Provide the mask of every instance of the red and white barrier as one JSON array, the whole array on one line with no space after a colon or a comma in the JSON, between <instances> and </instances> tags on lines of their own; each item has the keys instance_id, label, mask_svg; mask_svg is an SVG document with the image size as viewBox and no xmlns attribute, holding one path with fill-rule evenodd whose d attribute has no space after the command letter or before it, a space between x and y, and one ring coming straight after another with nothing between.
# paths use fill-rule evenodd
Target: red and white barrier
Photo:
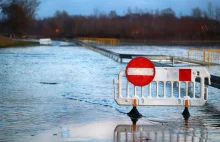
<instances>
[{"instance_id":1,"label":"red and white barrier","mask_svg":"<svg viewBox=\"0 0 220 142\"><path fill-rule=\"evenodd\" d=\"M155 67L155 76L153 80L149 85L145 86L141 86L139 87L132 84L127 80L126 76L127 74L134 75L138 74L143 76L147 74L147 75L151 74L152 76L152 72L150 69L146 69L142 68L141 70L133 69L127 70L123 69L119 74L117 80L114 80L115 88L115 101L120 105L134 105L135 101L135 105L146 106L150 106L148 105L155 106L184 106L186 101L187 100L189 106L203 106L207 102L208 96L208 88L205 84L206 78L210 85L210 75L205 68L200 68L178 67ZM127 83L122 84L122 80L126 80ZM185 87L182 87L181 84L185 84ZM196 94L200 94L197 97ZM136 89L140 88L139 91ZM197 82L200 80L200 83Z\"/></svg>"}]
</instances>

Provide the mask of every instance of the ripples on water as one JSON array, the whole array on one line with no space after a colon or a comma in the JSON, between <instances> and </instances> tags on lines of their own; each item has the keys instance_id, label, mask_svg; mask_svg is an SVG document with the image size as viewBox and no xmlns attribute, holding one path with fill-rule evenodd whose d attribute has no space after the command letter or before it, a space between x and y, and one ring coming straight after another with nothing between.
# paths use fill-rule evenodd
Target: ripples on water
<instances>
[{"instance_id":1,"label":"ripples on water","mask_svg":"<svg viewBox=\"0 0 220 142\"><path fill-rule=\"evenodd\" d=\"M33 135L38 131L51 128L58 125L60 122L71 120L74 113L74 123L82 123L83 119L76 114L85 113L80 111L84 109L90 110L91 105L95 104L101 107L100 111L104 111L119 112L123 114L127 112L132 108L128 107L122 107L117 105L114 100L113 93L113 79L115 79L122 68L126 67L126 64L121 64L99 54L88 50L82 47L74 46L70 47L46 46L41 46L37 47L15 48L0 49L0 64L1 68L0 73L0 83L1 87L0 92L0 140L13 141L17 138L26 134ZM183 107L139 107L139 111L146 117L144 119L168 121L170 125L175 124L176 120L182 120L181 114L183 110ZM191 118L194 122L199 122L199 124L207 126L208 131L215 131L220 132L216 127L219 127L220 118L218 114L214 112L210 106L190 108ZM213 88L210 88L210 100L214 102L216 99L217 90ZM75 101L87 104L85 107L77 104L72 104ZM78 108L73 110L72 106L73 105ZM97 119L95 115L93 119Z\"/></svg>"}]
</instances>

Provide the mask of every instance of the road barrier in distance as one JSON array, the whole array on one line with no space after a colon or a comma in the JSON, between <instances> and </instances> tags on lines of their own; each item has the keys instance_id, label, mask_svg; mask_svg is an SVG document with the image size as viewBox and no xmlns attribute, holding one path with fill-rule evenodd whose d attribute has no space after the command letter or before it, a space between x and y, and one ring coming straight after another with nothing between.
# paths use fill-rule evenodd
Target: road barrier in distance
<instances>
[{"instance_id":1,"label":"road barrier in distance","mask_svg":"<svg viewBox=\"0 0 220 142\"><path fill-rule=\"evenodd\" d=\"M106 44L115 45L120 43L120 40L115 38L97 38L83 37L77 37L77 39L86 41L90 43L95 42L97 42L102 44Z\"/></svg>"},{"instance_id":2,"label":"road barrier in distance","mask_svg":"<svg viewBox=\"0 0 220 142\"><path fill-rule=\"evenodd\" d=\"M192 48L188 50L188 57L189 59L193 59L205 62L206 63L208 63L208 65L216 65L214 64L220 65L220 49L208 49L196 48Z\"/></svg>"}]
</instances>

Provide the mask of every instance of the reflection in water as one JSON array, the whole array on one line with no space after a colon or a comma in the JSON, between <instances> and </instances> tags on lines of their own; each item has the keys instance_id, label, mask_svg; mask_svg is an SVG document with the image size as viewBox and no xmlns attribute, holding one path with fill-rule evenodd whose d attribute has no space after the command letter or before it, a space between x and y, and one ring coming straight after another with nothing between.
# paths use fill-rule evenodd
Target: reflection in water
<instances>
[{"instance_id":1,"label":"reflection in water","mask_svg":"<svg viewBox=\"0 0 220 142\"><path fill-rule=\"evenodd\" d=\"M85 124L73 124L63 125L59 128L54 129L49 131L46 131L39 135L32 137L27 141L23 142L29 142L30 139L33 142L45 141L45 138L47 138L47 142L59 141L72 142L84 141L89 142L156 142L160 141L165 142L207 142L214 141L218 142L220 139L218 131L210 128L205 125L202 121L196 120L185 121L181 120L175 120L165 123L153 123L145 119L139 119L138 124L131 125L132 122L124 117L120 117L119 119L113 118L109 120L105 121L93 122Z\"/></svg>"},{"instance_id":2,"label":"reflection in water","mask_svg":"<svg viewBox=\"0 0 220 142\"><path fill-rule=\"evenodd\" d=\"M114 142L144 142L148 141L153 142L161 141L166 142L206 142L212 141L209 138L209 134L206 128L203 126L194 128L189 126L187 120L185 123L185 127L179 128L181 127L176 127L153 125L119 125L115 128L114 133Z\"/></svg>"}]
</instances>

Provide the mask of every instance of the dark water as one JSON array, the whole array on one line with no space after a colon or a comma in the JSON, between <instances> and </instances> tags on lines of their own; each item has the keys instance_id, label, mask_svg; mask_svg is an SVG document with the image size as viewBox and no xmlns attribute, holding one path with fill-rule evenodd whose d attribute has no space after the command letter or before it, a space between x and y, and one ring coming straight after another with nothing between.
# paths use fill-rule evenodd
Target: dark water
<instances>
[{"instance_id":1,"label":"dark water","mask_svg":"<svg viewBox=\"0 0 220 142\"><path fill-rule=\"evenodd\" d=\"M128 107L120 107L115 103L113 95L113 79L116 79L120 70L127 65L118 63L113 60L99 54L78 46L60 47L56 45L54 46L45 46L21 48L14 48L0 49L0 111L0 142L5 142L22 141L27 136L35 136L39 132L51 129L55 127L60 127L61 124L78 124L92 122L98 122L106 118L113 118L118 116L126 117L126 113L132 108ZM189 121L190 127L200 134L201 126L205 129L209 137L206 137L207 140L214 141L220 140L220 117L218 112L214 110L212 106L208 105L203 107L190 108L191 117ZM181 114L184 108L180 107L140 107L139 110L144 116L143 120L154 121L160 121L165 122L169 129L174 126L178 129L178 125L184 126L184 121ZM210 99L215 102L216 94L220 91L210 87ZM89 119L83 117L84 113L93 112Z\"/></svg>"}]
</instances>

